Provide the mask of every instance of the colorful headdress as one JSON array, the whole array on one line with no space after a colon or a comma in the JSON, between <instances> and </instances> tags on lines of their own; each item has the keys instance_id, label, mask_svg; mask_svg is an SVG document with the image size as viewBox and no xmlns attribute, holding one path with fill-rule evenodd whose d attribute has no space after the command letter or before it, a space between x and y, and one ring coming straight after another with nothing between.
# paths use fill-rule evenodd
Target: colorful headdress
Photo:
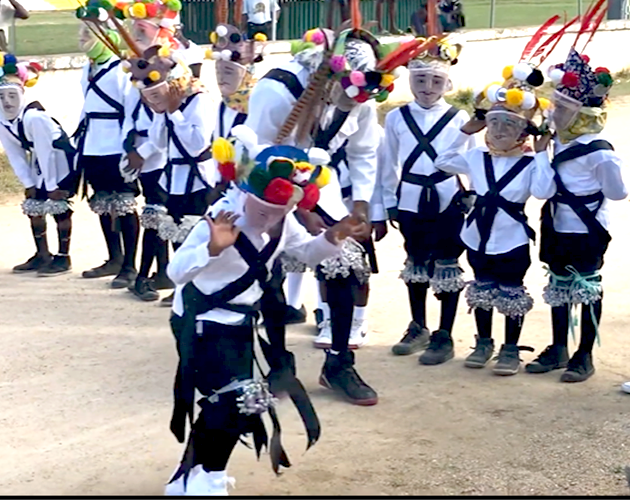
<instances>
[{"instance_id":1,"label":"colorful headdress","mask_svg":"<svg viewBox=\"0 0 630 500\"><path fill-rule=\"evenodd\" d=\"M174 32L176 26L179 22L180 13L182 9L182 5L180 0L145 0L136 2L132 1L128 2L123 1L115 3L115 11L116 15L119 19L146 20L154 23L160 27Z\"/></svg>"},{"instance_id":2,"label":"colorful headdress","mask_svg":"<svg viewBox=\"0 0 630 500\"><path fill-rule=\"evenodd\" d=\"M0 87L11 86L16 86L21 88L28 87L32 87L37 83L42 67L38 62L18 62L14 54L0 54Z\"/></svg>"},{"instance_id":3,"label":"colorful headdress","mask_svg":"<svg viewBox=\"0 0 630 500\"><path fill-rule=\"evenodd\" d=\"M304 150L290 146L261 146L257 144L257 135L246 126L240 125L232 129L233 137L241 142L245 149L240 159L236 159L236 151L231 140L220 138L215 140L212 145L212 153L219 166L219 171L224 181L233 181L242 189L271 204L285 206L294 205L307 210L313 210L319 199L319 190L329 182L330 172L326 165L331 159L325 151L313 147L307 154Z\"/></svg>"},{"instance_id":4,"label":"colorful headdress","mask_svg":"<svg viewBox=\"0 0 630 500\"><path fill-rule=\"evenodd\" d=\"M168 48L163 48L159 46L153 46L146 50L141 57L132 58L124 62L124 69L130 73L132 82L137 88L141 89L153 86L163 82L180 78L185 77L186 73L186 69L185 65L179 65L175 60L170 57L171 53ZM174 71L179 67L179 71Z\"/></svg>"},{"instance_id":5,"label":"colorful headdress","mask_svg":"<svg viewBox=\"0 0 630 500\"><path fill-rule=\"evenodd\" d=\"M424 71L431 70L435 72L448 74L451 66L457 64L462 48L461 44L453 44L448 41L443 39L438 41L431 49L425 51L409 62L407 66L410 71Z\"/></svg>"},{"instance_id":6,"label":"colorful headdress","mask_svg":"<svg viewBox=\"0 0 630 500\"><path fill-rule=\"evenodd\" d=\"M244 66L262 61L262 44L256 42L262 42L267 41L263 34L259 34L252 40L247 39L246 35L237 28L228 24L223 23L218 25L216 29L209 36L212 47L207 56L215 60L233 61Z\"/></svg>"}]
</instances>

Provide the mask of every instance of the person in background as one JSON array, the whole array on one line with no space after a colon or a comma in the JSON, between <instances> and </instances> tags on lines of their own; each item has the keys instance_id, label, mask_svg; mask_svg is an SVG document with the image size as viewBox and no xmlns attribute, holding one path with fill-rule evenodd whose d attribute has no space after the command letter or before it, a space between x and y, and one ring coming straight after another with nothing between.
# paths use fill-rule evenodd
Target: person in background
<instances>
[{"instance_id":1,"label":"person in background","mask_svg":"<svg viewBox=\"0 0 630 500\"><path fill-rule=\"evenodd\" d=\"M265 35L268 39L272 39L272 19L271 15L272 8L277 21L279 17L280 9L278 0L245 0L243 16L243 22L247 27L247 37L252 40L256 34L261 33Z\"/></svg>"},{"instance_id":2,"label":"person in background","mask_svg":"<svg viewBox=\"0 0 630 500\"><path fill-rule=\"evenodd\" d=\"M397 28L396 23L396 5L394 0L377 0L376 8L376 12L377 24L379 33L384 35L393 34L403 34L403 32ZM389 22L390 32L384 29L383 22L383 3L387 3L387 13Z\"/></svg>"},{"instance_id":3,"label":"person in background","mask_svg":"<svg viewBox=\"0 0 630 500\"><path fill-rule=\"evenodd\" d=\"M10 46L10 30L13 25L15 19L28 19L30 15L28 10L15 0L0 0L0 50L3 52L8 52L14 48Z\"/></svg>"},{"instance_id":4,"label":"person in background","mask_svg":"<svg viewBox=\"0 0 630 500\"><path fill-rule=\"evenodd\" d=\"M350 10L348 2L345 0L328 0L327 21L325 26L329 29L333 29L333 22L335 7L336 4L339 8L341 20L340 20L341 24L350 19Z\"/></svg>"}]
</instances>

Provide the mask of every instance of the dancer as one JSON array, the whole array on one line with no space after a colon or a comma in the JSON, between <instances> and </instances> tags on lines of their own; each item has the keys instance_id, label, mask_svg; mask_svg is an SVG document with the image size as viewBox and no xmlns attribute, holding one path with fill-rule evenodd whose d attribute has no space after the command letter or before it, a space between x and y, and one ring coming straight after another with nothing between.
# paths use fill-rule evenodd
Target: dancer
<instances>
[{"instance_id":1,"label":"dancer","mask_svg":"<svg viewBox=\"0 0 630 500\"><path fill-rule=\"evenodd\" d=\"M139 232L139 224L135 198L139 193L137 182L126 183L119 169L123 148L122 129L125 117L133 112L133 104L129 97L131 84L121 65L120 37L113 27L98 18L101 13L106 20L107 13L98 0L90 0L87 5L78 9L77 16L82 20L79 37L81 49L88 55L89 60L84 67L82 83L85 98L79 127L74 135L77 142L78 157L77 168L82 173L85 183L92 187L93 194L89 201L91 210L99 216L109 255L105 264L83 272L83 278L115 277L111 284L111 288L127 288L134 285L136 277L135 261Z\"/></svg>"},{"instance_id":2,"label":"dancer","mask_svg":"<svg viewBox=\"0 0 630 500\"><path fill-rule=\"evenodd\" d=\"M16 273L37 272L37 276L53 276L69 272L72 267L69 253L72 228L72 212L69 201L77 191L77 178L73 169L74 151L67 136L57 121L49 115L37 101L25 105L24 93L25 87L31 87L36 84L41 67L36 63L18 63L14 54L4 54L1 63L2 75L0 79L0 140L13 170L25 189L25 199L22 205L23 213L29 217L36 248L35 255L22 264L15 266L12 271ZM53 256L49 250L46 232L46 215L53 215L57 226L58 240L58 253Z\"/></svg>"},{"instance_id":3,"label":"dancer","mask_svg":"<svg viewBox=\"0 0 630 500\"><path fill-rule=\"evenodd\" d=\"M385 133L385 151L383 163L383 188L384 204L391 220L396 221L404 238L407 255L405 267L400 276L408 288L412 319L402 339L391 348L395 355L408 355L426 349L419 359L421 364L436 365L451 359L454 354L452 332L460 293L465 286L458 260L464 249L459 236L464 220L465 205L463 198L465 194L459 177L436 169L434 162L438 155L448 152L463 153L476 145L473 136L459 144L454 144L460 137L460 128L470 119L467 113L447 104L443 97L452 87L449 77L449 69L457 60L462 47L442 39L435 48L408 64L410 87L415 99L412 103L392 111L386 116ZM431 334L427 324L426 304L429 287L441 303L440 328Z\"/></svg>"},{"instance_id":4,"label":"dancer","mask_svg":"<svg viewBox=\"0 0 630 500\"><path fill-rule=\"evenodd\" d=\"M333 156L339 150L345 150L352 190L350 211L344 202L338 175L333 168L330 184L323 189L315 214L295 212L312 233L325 228L350 213L364 223L363 242L370 236L369 204L376 180L376 159L379 140L376 112L371 98L386 100L395 77L391 72L399 65L408 62L412 50L410 45L402 47L392 46L389 56L384 56L385 50L372 35L360 29L357 3L353 2L354 28L342 31L336 41L324 29L307 32L304 41L294 44L295 59L267 74L255 87L250 100L250 110L246 124L255 129L263 142L304 144L314 140L315 146L325 149ZM371 269L363 246L354 240L347 240L340 258L328 259L318 266L317 276L324 292L322 297L330 306L332 336L331 349L327 351L320 383L338 392L354 404L373 405L379 400L376 392L360 378L354 367L354 354L348 349L356 295L367 283ZM311 137L311 130L316 127L320 130ZM421 43L410 44L422 50Z\"/></svg>"},{"instance_id":5,"label":"dancer","mask_svg":"<svg viewBox=\"0 0 630 500\"><path fill-rule=\"evenodd\" d=\"M588 57L583 54L588 41L579 53L576 47L581 35L589 39L598 27L591 27L587 30L580 30L564 64L551 67L550 76L555 85L553 96L554 106L551 119L555 131L553 159L550 164L545 150L540 156L544 159L536 173L535 181L545 198L549 198L542 211L542 221L540 259L547 264L550 280L542 296L551 309L553 338L551 344L525 369L530 373L541 373L566 368L560 378L560 382L581 382L592 376L595 371L592 353L602 315L603 288L600 272L611 236L608 231L609 221L608 200L623 200L628 193L621 174L622 161L602 134L606 121L605 103L613 82L610 72L604 68L591 69ZM573 330L572 309L581 305L581 334L579 346L570 359L567 346L569 330ZM597 17L595 9L585 13L585 19ZM582 27L590 26L583 21ZM605 13L605 3L601 11Z\"/></svg>"},{"instance_id":6,"label":"dancer","mask_svg":"<svg viewBox=\"0 0 630 500\"><path fill-rule=\"evenodd\" d=\"M492 314L494 308L505 317L505 339L492 372L498 375L515 375L520 369L519 342L525 315L533 306L533 300L522 283L530 265L529 240L536 236L529 226L524 211L525 204L532 194L537 195L533 188L534 155L527 144L530 133L539 133L532 121L538 112L548 107L549 102L536 96L537 88L545 81L542 73L535 68L528 54L529 43L518 64L506 67L503 72L504 84L491 84L477 96L477 105L490 107L486 114L480 108L452 144L452 149L438 156L434 164L437 169L453 174L467 174L477 196L473 211L468 215L460 236L467 249L468 260L473 270L475 279L466 290L466 299L469 307L474 310L477 332L475 350L466 358L465 366L471 368L483 368L491 358L494 350L492 335ZM459 149L469 142L471 134L481 131L487 126L485 145L461 153Z\"/></svg>"},{"instance_id":7,"label":"dancer","mask_svg":"<svg viewBox=\"0 0 630 500\"><path fill-rule=\"evenodd\" d=\"M267 410L274 424L274 435L270 443L270 456L275 473L290 464L279 440L280 432L273 395L280 396L282 382L270 374L265 380L255 371L254 332L256 304L260 299L274 258L283 250L312 265L339 252L341 240L362 230L360 221L348 216L317 237L312 237L289 213L296 204L307 210L314 206L318 196L318 188L325 180L325 166L309 163L309 156L302 150L287 146L259 147L255 134L242 126L233 133L245 145L247 153L235 168L233 147L225 139L219 139L212 146L220 158L222 172L241 189L232 189L210 209L211 214L197 224L169 264L169 274L178 287L184 287L175 304L175 312L183 316L183 326L176 333L180 363L176 385L176 401L172 429L179 441L183 443L186 417L192 421L195 388L201 393L201 413L192 427L182 462L168 484L166 493L170 495L227 495L227 484L234 481L225 472L230 456L241 435L251 433L258 455L268 439L261 417ZM296 404L302 413L307 406L310 419L305 419L309 447L319 438L319 424L302 387L302 400ZM270 366L274 366L274 360L269 358L268 344L261 338L261 346Z\"/></svg>"}]
</instances>

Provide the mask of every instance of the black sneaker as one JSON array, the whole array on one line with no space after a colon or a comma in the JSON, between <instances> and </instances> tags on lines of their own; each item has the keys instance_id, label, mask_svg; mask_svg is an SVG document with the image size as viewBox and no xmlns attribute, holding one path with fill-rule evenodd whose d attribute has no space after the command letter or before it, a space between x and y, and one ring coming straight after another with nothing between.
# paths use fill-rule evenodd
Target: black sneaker
<instances>
[{"instance_id":1,"label":"black sneaker","mask_svg":"<svg viewBox=\"0 0 630 500\"><path fill-rule=\"evenodd\" d=\"M431 335L429 344L424 353L419 356L419 363L425 365L436 365L441 364L453 358L454 356L454 348L453 341L448 331L444 330L437 330Z\"/></svg>"},{"instance_id":2,"label":"black sneaker","mask_svg":"<svg viewBox=\"0 0 630 500\"><path fill-rule=\"evenodd\" d=\"M172 307L174 299L174 291L173 293L166 297L160 301L160 306L163 307Z\"/></svg>"},{"instance_id":3,"label":"black sneaker","mask_svg":"<svg viewBox=\"0 0 630 500\"><path fill-rule=\"evenodd\" d=\"M156 290L154 286L154 282L150 279L145 277L138 276L132 289L131 289L135 296L136 296L143 301L155 301L159 300L159 294Z\"/></svg>"},{"instance_id":4,"label":"black sneaker","mask_svg":"<svg viewBox=\"0 0 630 500\"><path fill-rule=\"evenodd\" d=\"M561 375L560 382L573 383L585 381L595 373L595 369L592 362L592 353L583 353L578 350L569 361L566 371Z\"/></svg>"},{"instance_id":5,"label":"black sneaker","mask_svg":"<svg viewBox=\"0 0 630 500\"><path fill-rule=\"evenodd\" d=\"M107 261L102 265L94 268L83 272L82 277L87 279L91 279L104 277L115 276L119 274L122 268L122 264L118 262L114 261Z\"/></svg>"},{"instance_id":6,"label":"black sneaker","mask_svg":"<svg viewBox=\"0 0 630 500\"><path fill-rule=\"evenodd\" d=\"M488 362L492 357L494 350L494 342L492 338L483 338L476 335L476 345L473 351L466 359L464 365L469 368L479 369L485 367Z\"/></svg>"},{"instance_id":7,"label":"black sneaker","mask_svg":"<svg viewBox=\"0 0 630 500\"><path fill-rule=\"evenodd\" d=\"M25 262L25 263L18 265L13 268L13 273L19 274L24 273L31 272L35 272L42 268L46 267L52 260L52 258L50 255L42 256L36 254Z\"/></svg>"},{"instance_id":8,"label":"black sneaker","mask_svg":"<svg viewBox=\"0 0 630 500\"><path fill-rule=\"evenodd\" d=\"M377 404L378 398L377 393L363 381L354 368L354 353L348 351L335 355L327 351L325 361L319 381L320 385L330 389L341 395L351 403L360 406L369 406Z\"/></svg>"},{"instance_id":9,"label":"black sneaker","mask_svg":"<svg viewBox=\"0 0 630 500\"><path fill-rule=\"evenodd\" d=\"M153 281L155 290L171 290L175 288L174 284L166 274L167 273L155 273L149 278Z\"/></svg>"},{"instance_id":10,"label":"black sneaker","mask_svg":"<svg viewBox=\"0 0 630 500\"><path fill-rule=\"evenodd\" d=\"M526 372L534 374L541 373L546 373L555 370L565 368L567 367L569 359L567 346L550 345L533 361L525 366Z\"/></svg>"},{"instance_id":11,"label":"black sneaker","mask_svg":"<svg viewBox=\"0 0 630 500\"><path fill-rule=\"evenodd\" d=\"M533 348L525 346L519 346L512 344L503 344L497 357L498 360L493 369L494 374L500 376L508 376L517 374L520 368L520 356L519 354L521 350L525 350L533 352Z\"/></svg>"},{"instance_id":12,"label":"black sneaker","mask_svg":"<svg viewBox=\"0 0 630 500\"><path fill-rule=\"evenodd\" d=\"M427 348L430 341L430 331L426 328L421 327L420 325L413 321L411 321L402 339L392 347L392 353L396 355L401 356L413 354Z\"/></svg>"},{"instance_id":13,"label":"black sneaker","mask_svg":"<svg viewBox=\"0 0 630 500\"><path fill-rule=\"evenodd\" d=\"M48 265L41 268L37 270L37 275L41 277L45 277L54 276L67 273L72 270L71 261L70 257L66 255L56 255Z\"/></svg>"},{"instance_id":14,"label":"black sneaker","mask_svg":"<svg viewBox=\"0 0 630 500\"><path fill-rule=\"evenodd\" d=\"M291 306L287 305L285 312L285 325L296 324L302 324L306 322L307 317L307 313L303 304L299 310Z\"/></svg>"},{"instance_id":15,"label":"black sneaker","mask_svg":"<svg viewBox=\"0 0 630 500\"><path fill-rule=\"evenodd\" d=\"M137 273L135 269L131 268L123 268L117 275L111 283L111 288L115 289L119 289L128 288L131 286L133 286L137 277Z\"/></svg>"}]
</instances>

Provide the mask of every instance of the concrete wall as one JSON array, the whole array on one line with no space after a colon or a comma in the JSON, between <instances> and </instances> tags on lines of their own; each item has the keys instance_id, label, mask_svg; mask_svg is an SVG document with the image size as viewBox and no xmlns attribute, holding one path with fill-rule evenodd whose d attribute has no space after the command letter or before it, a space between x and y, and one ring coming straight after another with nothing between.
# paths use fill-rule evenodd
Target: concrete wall
<instances>
[{"instance_id":1,"label":"concrete wall","mask_svg":"<svg viewBox=\"0 0 630 500\"><path fill-rule=\"evenodd\" d=\"M519 29L467 31L457 35L457 39L464 47L459 63L453 67L452 77L455 88L477 88L500 79L503 66L516 63L525 45L535 30L531 28ZM38 59L47 68L41 75L39 83L27 91L27 100L38 100L56 117L61 121L67 131L73 132L77 124L83 100L80 85L81 66L86 62L83 56L58 56ZM606 66L614 73L630 66L630 21L610 21L603 26L591 42L586 52L596 66ZM288 42L274 42L268 47L269 54L257 69L257 75L262 76L270 69L290 58ZM562 62L575 38L575 33L569 33L564 38L555 52L543 66ZM219 95L215 88L214 63L208 60L203 67L202 77L218 105ZM397 81L392 100L408 100L410 96L407 78L403 77Z\"/></svg>"}]
</instances>

